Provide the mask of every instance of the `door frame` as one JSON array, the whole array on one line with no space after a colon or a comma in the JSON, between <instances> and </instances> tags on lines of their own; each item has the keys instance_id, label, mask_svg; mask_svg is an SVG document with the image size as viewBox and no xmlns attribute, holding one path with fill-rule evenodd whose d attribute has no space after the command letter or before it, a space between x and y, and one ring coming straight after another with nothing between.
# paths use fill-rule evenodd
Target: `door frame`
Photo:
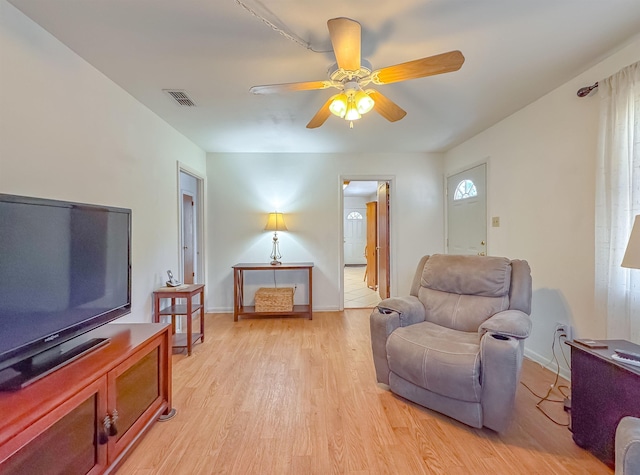
<instances>
[{"instance_id":1,"label":"door frame","mask_svg":"<svg viewBox=\"0 0 640 475\"><path fill-rule=\"evenodd\" d=\"M486 254L491 255L490 223L491 225L490 198L489 194L490 186L490 157L486 157L484 158L452 170L446 173L443 178L443 193L444 213L443 217L444 221L444 245L445 253L449 254L448 203L448 179L452 176L463 172L484 164L486 168L485 184L486 190L485 196L486 204Z\"/></svg>"},{"instance_id":2,"label":"door frame","mask_svg":"<svg viewBox=\"0 0 640 475\"><path fill-rule=\"evenodd\" d=\"M183 259L183 218L182 211L184 194L191 195L194 201L196 210L194 214L195 220L195 229L194 233L196 244L194 263L196 269L194 279L195 283L206 283L208 274L205 266L206 242L206 214L205 210L206 206L206 178L193 169L178 161L176 178L177 180L177 197L178 219L177 225L178 229L178 264L180 279L184 280L182 273L184 264ZM182 172L189 175L195 179L197 184L197 190L195 195L181 189L180 176Z\"/></svg>"},{"instance_id":3,"label":"door frame","mask_svg":"<svg viewBox=\"0 0 640 475\"><path fill-rule=\"evenodd\" d=\"M396 228L397 205L395 196L396 192L396 175L365 175L345 174L339 176L336 183L339 191L339 208L336 214L336 219L339 231L340 249L338 266L339 282L339 310L344 311L344 247L343 243L344 237L344 202L343 183L345 180L352 181L384 181L389 183L389 237L390 241L389 252L389 270L391 283L390 288L390 294L392 297L397 295L397 288L396 263L397 259L396 246L397 241Z\"/></svg>"}]
</instances>

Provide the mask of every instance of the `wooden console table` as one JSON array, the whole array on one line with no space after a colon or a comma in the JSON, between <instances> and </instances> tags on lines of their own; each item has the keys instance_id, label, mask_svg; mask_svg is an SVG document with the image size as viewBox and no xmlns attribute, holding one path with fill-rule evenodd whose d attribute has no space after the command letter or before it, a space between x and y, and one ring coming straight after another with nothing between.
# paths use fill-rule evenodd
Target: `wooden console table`
<instances>
[{"instance_id":1,"label":"wooden console table","mask_svg":"<svg viewBox=\"0 0 640 475\"><path fill-rule=\"evenodd\" d=\"M234 270L234 321L238 321L238 316L243 315L278 316L301 315L307 315L311 321L313 312L312 307L312 269L314 265L311 261L301 263L284 263L280 265L273 265L266 263L242 263L232 266ZM244 271L282 271L285 270L307 270L308 294L308 304L300 305L294 305L292 311L288 312L283 311L267 312L256 312L255 306L244 306Z\"/></svg>"},{"instance_id":2,"label":"wooden console table","mask_svg":"<svg viewBox=\"0 0 640 475\"><path fill-rule=\"evenodd\" d=\"M615 459L615 431L620 420L625 416L640 417L640 368L611 359L615 349L640 352L640 346L624 340L597 340L609 346L605 349L591 349L571 341L565 343L571 347L571 428L576 445L588 450L609 466L613 468Z\"/></svg>"},{"instance_id":3,"label":"wooden console table","mask_svg":"<svg viewBox=\"0 0 640 475\"><path fill-rule=\"evenodd\" d=\"M192 352L192 346L199 340L204 343L204 284L185 284L175 287L163 287L154 291L154 309L153 322L160 322L160 315L167 315L171 317L174 348L187 348L187 353L189 357ZM186 316L187 329L186 333L176 333L175 316ZM193 332L193 313L200 311L199 328L199 332ZM161 299L171 299L170 305L161 309ZM186 299L186 304L180 304L176 305L176 298L182 298ZM193 297L199 294L199 302L193 303Z\"/></svg>"}]
</instances>

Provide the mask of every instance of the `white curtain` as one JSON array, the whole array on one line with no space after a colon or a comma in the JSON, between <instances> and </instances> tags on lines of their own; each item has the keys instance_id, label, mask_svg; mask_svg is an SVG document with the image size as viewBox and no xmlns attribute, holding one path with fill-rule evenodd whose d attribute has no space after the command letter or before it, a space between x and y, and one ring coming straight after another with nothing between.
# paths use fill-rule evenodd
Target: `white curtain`
<instances>
[{"instance_id":1,"label":"white curtain","mask_svg":"<svg viewBox=\"0 0 640 475\"><path fill-rule=\"evenodd\" d=\"M607 317L607 339L625 339L640 343L640 270L620 267L635 216L640 214L640 62L631 65L599 83L598 94L601 98L600 128L596 190L596 269L595 298L597 315Z\"/></svg>"}]
</instances>

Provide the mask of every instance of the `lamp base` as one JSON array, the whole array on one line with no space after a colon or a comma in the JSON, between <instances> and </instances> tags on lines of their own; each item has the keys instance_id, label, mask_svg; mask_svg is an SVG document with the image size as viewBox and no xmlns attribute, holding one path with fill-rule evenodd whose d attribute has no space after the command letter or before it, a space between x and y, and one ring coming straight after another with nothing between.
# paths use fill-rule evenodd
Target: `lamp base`
<instances>
[{"instance_id":1,"label":"lamp base","mask_svg":"<svg viewBox=\"0 0 640 475\"><path fill-rule=\"evenodd\" d=\"M279 265L283 264L278 260L282 257L279 250L279 244L277 234L277 232L274 232L272 250L270 257L272 259L270 263L272 265Z\"/></svg>"}]
</instances>

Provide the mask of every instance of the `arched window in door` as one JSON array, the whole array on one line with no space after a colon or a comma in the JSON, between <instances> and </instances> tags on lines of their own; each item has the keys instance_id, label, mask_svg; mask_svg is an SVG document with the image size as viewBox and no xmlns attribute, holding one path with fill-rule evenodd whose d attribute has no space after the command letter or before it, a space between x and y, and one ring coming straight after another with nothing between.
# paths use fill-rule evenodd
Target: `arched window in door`
<instances>
[{"instance_id":1,"label":"arched window in door","mask_svg":"<svg viewBox=\"0 0 640 475\"><path fill-rule=\"evenodd\" d=\"M472 180L465 179L460 182L457 186L454 193L454 201L461 200L477 196L477 190L475 185Z\"/></svg>"},{"instance_id":2,"label":"arched window in door","mask_svg":"<svg viewBox=\"0 0 640 475\"><path fill-rule=\"evenodd\" d=\"M356 211L353 211L349 213L347 217L348 220L362 220L363 218L362 214Z\"/></svg>"}]
</instances>

